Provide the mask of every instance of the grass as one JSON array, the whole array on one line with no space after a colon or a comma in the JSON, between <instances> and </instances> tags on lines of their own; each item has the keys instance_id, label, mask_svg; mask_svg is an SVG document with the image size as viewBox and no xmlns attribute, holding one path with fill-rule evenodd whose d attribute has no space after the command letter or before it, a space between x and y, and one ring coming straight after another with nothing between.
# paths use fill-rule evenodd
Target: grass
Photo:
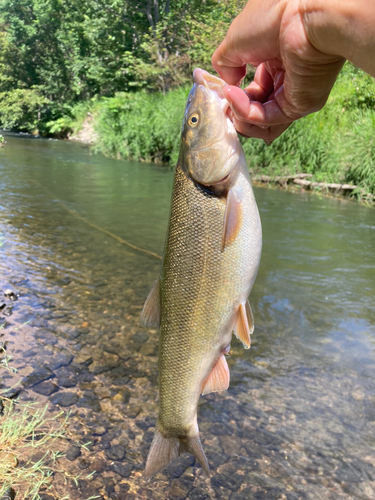
<instances>
[{"instance_id":1,"label":"grass","mask_svg":"<svg viewBox=\"0 0 375 500\"><path fill-rule=\"evenodd\" d=\"M57 460L65 454L58 449L65 446L69 415L62 412L51 417L47 415L48 405L43 408L38 407L36 403L24 403L7 398L7 389L0 392L0 499L4 496L11 487L16 493L17 498L31 500L40 500L40 490L48 490L54 496L60 500L69 500L69 495L62 498L56 496L53 487L53 476L55 472L60 472L65 478L74 481L77 486L79 476L72 476L67 471L59 470ZM6 351L6 342L0 342L0 369L10 373L18 372L11 364L12 358ZM90 473L84 479L91 479L94 473ZM3 323L0 327L0 338L2 335ZM95 496L86 500L93 500L100 497ZM85 445L80 445L86 449Z\"/></svg>"},{"instance_id":2,"label":"grass","mask_svg":"<svg viewBox=\"0 0 375 500\"><path fill-rule=\"evenodd\" d=\"M25 499L36 500L40 498L39 492L43 487L47 488L51 487L56 459L63 455L59 451L55 452L49 449L56 440L64 437L67 417L60 423L61 413L51 418L46 417L47 406L43 409L36 409L31 403L24 405L5 400L4 414L0 420L0 497L2 497L10 487L22 494ZM34 461L33 456L37 454L41 450L42 456Z\"/></svg>"},{"instance_id":3,"label":"grass","mask_svg":"<svg viewBox=\"0 0 375 500\"><path fill-rule=\"evenodd\" d=\"M314 174L313 180L320 182L350 182L358 185L357 194L375 193L375 84L372 78L350 64L346 64L336 83L325 107L319 112L297 121L279 138L267 147L263 141L255 139L242 140L245 153L252 171L257 174L278 175L302 172ZM177 160L180 142L180 133L188 88L183 87L171 91L165 95L145 92L123 93L97 102L94 124L98 137L96 149L109 156L125 159L166 162L173 166Z\"/></svg>"}]
</instances>

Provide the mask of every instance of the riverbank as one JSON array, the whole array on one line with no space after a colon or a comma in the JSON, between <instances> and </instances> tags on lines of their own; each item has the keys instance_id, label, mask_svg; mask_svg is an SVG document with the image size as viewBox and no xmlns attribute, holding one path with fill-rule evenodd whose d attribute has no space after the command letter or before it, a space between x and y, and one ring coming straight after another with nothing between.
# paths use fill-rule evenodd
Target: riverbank
<instances>
[{"instance_id":1,"label":"riverbank","mask_svg":"<svg viewBox=\"0 0 375 500\"><path fill-rule=\"evenodd\" d=\"M349 195L368 200L375 191L375 96L373 79L351 65L347 65L338 80L324 109L295 123L279 138L269 145L258 139L241 139L250 169L255 176L267 175L273 177L305 173L312 175L311 182L315 184L304 188L322 189L318 184L349 184L357 186ZM76 131L70 138L78 139L77 131L86 127L90 123L91 136L86 134L85 142L94 142L94 149L110 157L174 165L177 161L180 142L180 132L186 100L190 87L181 87L165 94L140 92L132 93L119 93L115 97L92 101L89 105L80 107L75 118L71 120L70 129Z\"/></svg>"}]
</instances>

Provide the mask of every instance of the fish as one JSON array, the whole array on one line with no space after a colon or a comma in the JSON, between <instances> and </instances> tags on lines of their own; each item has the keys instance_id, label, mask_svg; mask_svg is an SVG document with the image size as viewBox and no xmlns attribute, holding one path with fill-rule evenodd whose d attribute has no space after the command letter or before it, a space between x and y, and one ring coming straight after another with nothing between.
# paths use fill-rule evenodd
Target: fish
<instances>
[{"instance_id":1,"label":"fish","mask_svg":"<svg viewBox=\"0 0 375 500\"><path fill-rule=\"evenodd\" d=\"M143 326L160 328L158 368L159 372L159 413L143 476L147 481L181 454L187 451L194 456L208 476L209 465L200 440L197 419L197 407L200 396L229 388L230 375L226 357L229 351L233 331L245 347L249 349L254 328L254 320L248 298L258 271L262 245L261 223L244 153L236 131L228 113L229 105L222 92L226 82L197 67L192 75L194 83L187 100L182 129L180 150L174 177L169 223L160 275L151 290L141 313L141 322Z\"/></svg>"}]
</instances>

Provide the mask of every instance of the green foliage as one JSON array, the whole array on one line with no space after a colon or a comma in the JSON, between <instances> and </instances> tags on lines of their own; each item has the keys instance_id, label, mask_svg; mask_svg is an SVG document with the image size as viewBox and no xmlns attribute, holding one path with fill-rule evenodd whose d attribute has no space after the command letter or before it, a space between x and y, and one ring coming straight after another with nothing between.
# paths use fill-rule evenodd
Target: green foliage
<instances>
[{"instance_id":1,"label":"green foliage","mask_svg":"<svg viewBox=\"0 0 375 500\"><path fill-rule=\"evenodd\" d=\"M113 98L103 99L97 111L96 130L99 137L99 149L105 154L126 159L134 159L148 161L176 162L178 155L181 127L185 104L189 90L188 88L179 88L164 95L159 93L148 94L144 91L133 93L119 93Z\"/></svg>"},{"instance_id":2,"label":"green foliage","mask_svg":"<svg viewBox=\"0 0 375 500\"><path fill-rule=\"evenodd\" d=\"M352 123L352 126L345 136L345 141L343 145L343 156L342 161L345 162L345 180L359 185L369 192L375 193L375 116L373 111L366 110L358 113L356 121Z\"/></svg>"},{"instance_id":3,"label":"green foliage","mask_svg":"<svg viewBox=\"0 0 375 500\"><path fill-rule=\"evenodd\" d=\"M347 63L334 89L327 104L321 111L296 122L279 138L269 146L259 139L241 139L250 168L255 173L263 173L274 175L303 172L312 173L318 182L352 182L361 186L368 191L375 192L375 118L372 110L375 86L374 80ZM97 128L99 139L97 148L108 155L129 159L170 162L173 166L177 160L180 141L180 130L188 88L179 88L165 94L148 94L144 91L135 93L122 93L113 98L101 101L97 122Z\"/></svg>"},{"instance_id":4,"label":"green foliage","mask_svg":"<svg viewBox=\"0 0 375 500\"><path fill-rule=\"evenodd\" d=\"M41 108L50 101L44 97L43 97L38 89L16 89L0 93L0 117L2 128L10 130L17 128L18 130L31 131L37 130L40 119Z\"/></svg>"}]
</instances>

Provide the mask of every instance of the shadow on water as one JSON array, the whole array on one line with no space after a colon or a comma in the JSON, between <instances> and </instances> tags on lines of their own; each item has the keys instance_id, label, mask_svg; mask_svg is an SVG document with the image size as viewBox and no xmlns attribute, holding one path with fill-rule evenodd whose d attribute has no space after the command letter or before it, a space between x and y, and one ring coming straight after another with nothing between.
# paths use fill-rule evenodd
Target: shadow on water
<instances>
[{"instance_id":1,"label":"shadow on water","mask_svg":"<svg viewBox=\"0 0 375 500\"><path fill-rule=\"evenodd\" d=\"M251 298L256 324L251 351L246 351L234 340L229 361L232 387L225 393L208 395L200 400L198 416L202 440L213 472L207 479L190 455L183 456L150 483L143 483L141 474L154 429L157 412L157 331L139 326L139 315L147 293L158 273L161 261L151 256L136 252L74 216L74 212L93 224L153 253L162 254L168 215L173 172L161 166L111 160L99 155L91 155L88 147L78 144L9 136L7 147L0 151L0 290L11 288L21 296L14 304L4 332L22 380L22 396L42 399L71 410L71 433L81 442L91 441L91 452L76 457L73 446L59 463L71 471L97 471L91 479L69 487L71 498L87 498L94 495L112 499L185 498L294 500L301 499L375 499L375 386L375 313L374 309L375 275L375 211L341 200L335 200L304 194L262 189L255 189L264 229L264 249L259 273ZM3 385L10 386L13 379L3 376Z\"/></svg>"}]
</instances>

